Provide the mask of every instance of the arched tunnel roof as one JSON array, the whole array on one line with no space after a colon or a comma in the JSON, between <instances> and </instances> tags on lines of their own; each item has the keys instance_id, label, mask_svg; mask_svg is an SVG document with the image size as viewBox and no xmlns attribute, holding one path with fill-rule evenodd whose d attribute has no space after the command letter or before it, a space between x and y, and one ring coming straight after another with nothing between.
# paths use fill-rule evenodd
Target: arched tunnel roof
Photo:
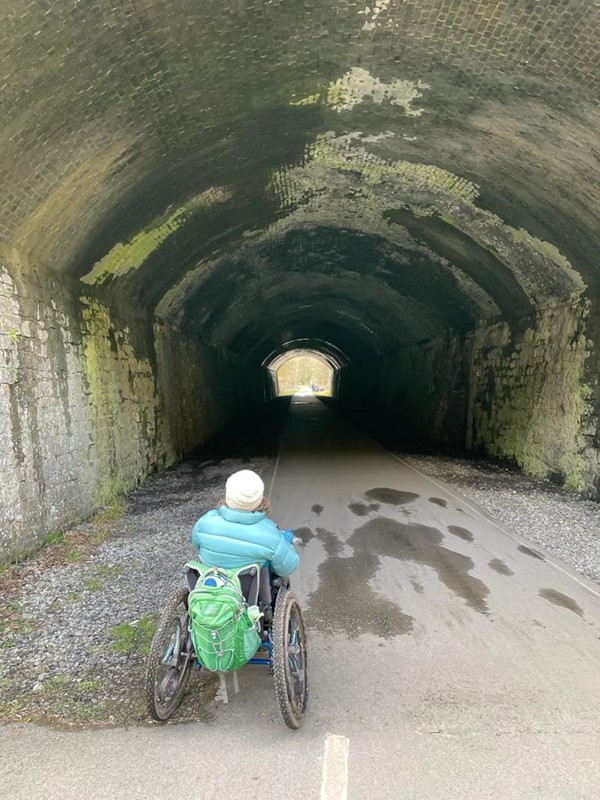
<instances>
[{"instance_id":1,"label":"arched tunnel roof","mask_svg":"<svg viewBox=\"0 0 600 800\"><path fill-rule=\"evenodd\" d=\"M64 273L82 281L82 289L133 308L144 307L167 324L193 332L206 341L261 361L287 342L296 339L330 341L349 358L474 327L480 320L516 319L553 300L599 287L597 218L600 213L599 88L600 6L576 0L560 2L464 0L454 3L383 0L374 4L321 0L317 3L161 0L113 3L9 0L2 9L2 95L0 248L26 269Z\"/></svg>"},{"instance_id":2,"label":"arched tunnel roof","mask_svg":"<svg viewBox=\"0 0 600 800\"><path fill-rule=\"evenodd\" d=\"M317 340L294 340L283 345L276 352L272 353L264 360L263 365L271 370L276 371L291 360L304 356L311 356L325 363L335 372L349 363L347 357L340 351L329 343Z\"/></svg>"}]
</instances>

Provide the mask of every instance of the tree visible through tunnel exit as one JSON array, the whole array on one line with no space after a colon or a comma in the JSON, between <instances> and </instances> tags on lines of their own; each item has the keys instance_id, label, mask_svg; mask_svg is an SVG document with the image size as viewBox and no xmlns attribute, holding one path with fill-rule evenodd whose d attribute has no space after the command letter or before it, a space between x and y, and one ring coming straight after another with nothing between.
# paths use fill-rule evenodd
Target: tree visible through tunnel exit
<instances>
[{"instance_id":1,"label":"tree visible through tunnel exit","mask_svg":"<svg viewBox=\"0 0 600 800\"><path fill-rule=\"evenodd\" d=\"M287 358L274 369L276 378L277 396L284 396L300 392L306 392L310 391L331 397L332 389L333 369L324 359L311 352L298 350L286 353Z\"/></svg>"}]
</instances>

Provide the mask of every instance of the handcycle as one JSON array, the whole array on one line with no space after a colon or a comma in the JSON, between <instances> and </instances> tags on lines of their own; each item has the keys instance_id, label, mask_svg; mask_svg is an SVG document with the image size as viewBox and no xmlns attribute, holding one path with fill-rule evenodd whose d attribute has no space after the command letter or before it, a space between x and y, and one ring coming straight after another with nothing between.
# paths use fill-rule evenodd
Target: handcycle
<instances>
[{"instance_id":1,"label":"handcycle","mask_svg":"<svg viewBox=\"0 0 600 800\"><path fill-rule=\"evenodd\" d=\"M301 609L296 596L290 589L289 579L283 579L272 574L268 566L251 564L235 570L248 606L257 606L262 616L256 623L261 642L254 656L247 663L267 666L274 680L275 693L285 724L292 729L298 729L303 722L308 700L308 687L306 630ZM180 706L192 668L204 669L195 652L191 632L191 622L188 606L188 597L201 576L201 564L190 560L184 567L186 584L172 594L160 617L152 642L146 668L146 697L149 713L158 722L167 722Z\"/></svg>"}]
</instances>

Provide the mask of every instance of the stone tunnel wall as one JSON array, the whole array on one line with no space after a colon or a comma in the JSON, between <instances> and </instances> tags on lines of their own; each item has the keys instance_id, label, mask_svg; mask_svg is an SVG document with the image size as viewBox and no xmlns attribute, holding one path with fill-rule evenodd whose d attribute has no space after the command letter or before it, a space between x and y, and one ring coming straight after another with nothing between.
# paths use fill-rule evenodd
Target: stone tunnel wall
<instances>
[{"instance_id":1,"label":"stone tunnel wall","mask_svg":"<svg viewBox=\"0 0 600 800\"><path fill-rule=\"evenodd\" d=\"M590 308L586 329L588 354L584 366L583 380L584 408L582 432L584 439L584 446L582 454L584 462L584 479L586 483L586 492L596 499L600 499L600 299L598 295L593 294L589 296Z\"/></svg>"},{"instance_id":2,"label":"stone tunnel wall","mask_svg":"<svg viewBox=\"0 0 600 800\"><path fill-rule=\"evenodd\" d=\"M213 433L221 429L231 418L253 406L260 404L264 398L264 386L263 377L259 369L250 369L247 364L227 353L216 349L203 347L193 340L182 337L181 333L162 324L155 326L155 342L161 401L161 406L168 421L170 449L170 461L189 453Z\"/></svg>"},{"instance_id":3,"label":"stone tunnel wall","mask_svg":"<svg viewBox=\"0 0 600 800\"><path fill-rule=\"evenodd\" d=\"M5 260L0 262L0 441L0 562L31 550L51 531L60 529L89 514L121 492L134 487L149 474L172 463L179 454L190 450L227 422L228 416L236 412L242 399L233 379L241 374L227 355L178 338L181 347L175 347L169 330L158 330L155 349L151 330L143 320L121 319L98 299L82 294L81 287L56 277L24 276ZM252 384L243 381L248 403Z\"/></svg>"},{"instance_id":4,"label":"stone tunnel wall","mask_svg":"<svg viewBox=\"0 0 600 800\"><path fill-rule=\"evenodd\" d=\"M386 439L401 447L422 442L438 447L470 451L510 461L532 476L555 481L566 488L596 498L600 496L599 392L600 352L596 344L600 339L600 316L598 305L578 298L567 304L551 304L530 318L481 326L465 336L450 336L403 348L375 362L351 366L339 397L363 418L377 419Z\"/></svg>"},{"instance_id":5,"label":"stone tunnel wall","mask_svg":"<svg viewBox=\"0 0 600 800\"><path fill-rule=\"evenodd\" d=\"M511 328L506 322L480 328L471 338L471 371L466 446L471 449L512 461L532 476L552 480L572 491L595 493L598 476L594 469L594 436L591 428L593 413L588 401L590 388L585 382L585 367L590 351L586 334L588 303L575 299L572 303L551 305L537 313L535 317Z\"/></svg>"},{"instance_id":6,"label":"stone tunnel wall","mask_svg":"<svg viewBox=\"0 0 600 800\"><path fill-rule=\"evenodd\" d=\"M458 337L439 337L421 344L411 344L381 358L358 362L347 367L340 383L339 399L341 403L349 405L356 413L359 424L375 424L374 432L391 446L401 447L427 445L460 449L464 446L466 434L466 414L469 378L468 367L468 346Z\"/></svg>"}]
</instances>

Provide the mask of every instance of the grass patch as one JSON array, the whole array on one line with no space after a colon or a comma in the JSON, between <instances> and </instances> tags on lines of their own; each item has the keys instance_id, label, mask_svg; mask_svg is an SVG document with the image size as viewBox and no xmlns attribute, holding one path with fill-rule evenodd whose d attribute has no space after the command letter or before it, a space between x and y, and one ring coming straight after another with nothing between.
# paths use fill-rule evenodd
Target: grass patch
<instances>
[{"instance_id":1,"label":"grass patch","mask_svg":"<svg viewBox=\"0 0 600 800\"><path fill-rule=\"evenodd\" d=\"M46 681L33 693L31 685L17 689L15 683L9 679L0 679L0 723L27 722L63 729L118 726L150 722L144 694L144 665L130 665L120 678L117 686L111 678L86 677L81 680L74 679L65 674L56 675ZM215 715L211 708L218 686L214 674L193 671L181 707L174 718L173 722L208 721Z\"/></svg>"},{"instance_id":2,"label":"grass patch","mask_svg":"<svg viewBox=\"0 0 600 800\"><path fill-rule=\"evenodd\" d=\"M31 622L24 617L20 602L13 597L6 598L0 610L0 634L3 638L2 645L2 650L10 645L4 637L10 634L26 635L32 632L34 628Z\"/></svg>"},{"instance_id":3,"label":"grass patch","mask_svg":"<svg viewBox=\"0 0 600 800\"><path fill-rule=\"evenodd\" d=\"M58 544L63 542L66 535L66 531L50 531L46 536L44 540L44 545L48 546Z\"/></svg>"},{"instance_id":4,"label":"grass patch","mask_svg":"<svg viewBox=\"0 0 600 800\"><path fill-rule=\"evenodd\" d=\"M127 622L114 626L112 631L113 635L112 648L116 653L129 655L136 653L143 656L148 654L156 626L156 615L152 614L141 618L135 622L131 623Z\"/></svg>"},{"instance_id":5,"label":"grass patch","mask_svg":"<svg viewBox=\"0 0 600 800\"><path fill-rule=\"evenodd\" d=\"M95 571L97 575L103 577L103 578L112 580L115 579L121 575L123 571L123 567L119 565L114 566L104 565L99 565L95 567Z\"/></svg>"},{"instance_id":6,"label":"grass patch","mask_svg":"<svg viewBox=\"0 0 600 800\"><path fill-rule=\"evenodd\" d=\"M75 680L65 674L55 675L46 681L34 692L30 689L15 691L14 682L3 679L0 683L2 698L0 702L0 722L28 722L62 728L82 727L92 725L118 725L143 721L147 716L146 707L140 688L143 684L141 674L135 673L132 687L119 698L106 697L107 686L104 681L98 678Z\"/></svg>"},{"instance_id":7,"label":"grass patch","mask_svg":"<svg viewBox=\"0 0 600 800\"><path fill-rule=\"evenodd\" d=\"M106 699L92 704L89 699L79 700L74 697L65 697L60 700L50 697L31 696L24 694L9 701L0 701L0 722L7 723L15 722L31 723L65 729L74 727L124 725L147 721L147 709L143 697L118 699Z\"/></svg>"},{"instance_id":8,"label":"grass patch","mask_svg":"<svg viewBox=\"0 0 600 800\"><path fill-rule=\"evenodd\" d=\"M91 575L83 585L84 590L91 591L100 591L104 589L107 581L113 581L122 574L123 568L119 566L97 565L93 567L93 575Z\"/></svg>"},{"instance_id":9,"label":"grass patch","mask_svg":"<svg viewBox=\"0 0 600 800\"><path fill-rule=\"evenodd\" d=\"M100 579L96 577L89 578L84 584L84 590L89 591L99 591L103 590L105 586L104 582Z\"/></svg>"},{"instance_id":10,"label":"grass patch","mask_svg":"<svg viewBox=\"0 0 600 800\"><path fill-rule=\"evenodd\" d=\"M118 497L109 505L96 512L86 523L92 526L93 530L89 533L88 538L90 545L96 547L113 538L113 528L114 524L121 520L125 512L126 504L124 497Z\"/></svg>"},{"instance_id":11,"label":"grass patch","mask_svg":"<svg viewBox=\"0 0 600 800\"><path fill-rule=\"evenodd\" d=\"M113 523L121 519L126 509L126 502L124 496L119 496L110 504L97 511L89 520L90 523L100 525Z\"/></svg>"},{"instance_id":12,"label":"grass patch","mask_svg":"<svg viewBox=\"0 0 600 800\"><path fill-rule=\"evenodd\" d=\"M69 676L62 674L58 674L48 679L44 684L44 688L46 696L52 696L58 694L62 694L69 685L70 681Z\"/></svg>"},{"instance_id":13,"label":"grass patch","mask_svg":"<svg viewBox=\"0 0 600 800\"><path fill-rule=\"evenodd\" d=\"M119 497L111 504L101 509L88 519L75 528L67 531L53 531L44 538L44 549L41 555L42 567L61 566L72 563L78 563L84 560L102 544L114 538L114 526L122 517L125 511L126 505L124 497Z\"/></svg>"},{"instance_id":14,"label":"grass patch","mask_svg":"<svg viewBox=\"0 0 600 800\"><path fill-rule=\"evenodd\" d=\"M96 692L100 691L103 687L103 682L97 678L95 679L79 681L77 684L78 691L87 693Z\"/></svg>"}]
</instances>

